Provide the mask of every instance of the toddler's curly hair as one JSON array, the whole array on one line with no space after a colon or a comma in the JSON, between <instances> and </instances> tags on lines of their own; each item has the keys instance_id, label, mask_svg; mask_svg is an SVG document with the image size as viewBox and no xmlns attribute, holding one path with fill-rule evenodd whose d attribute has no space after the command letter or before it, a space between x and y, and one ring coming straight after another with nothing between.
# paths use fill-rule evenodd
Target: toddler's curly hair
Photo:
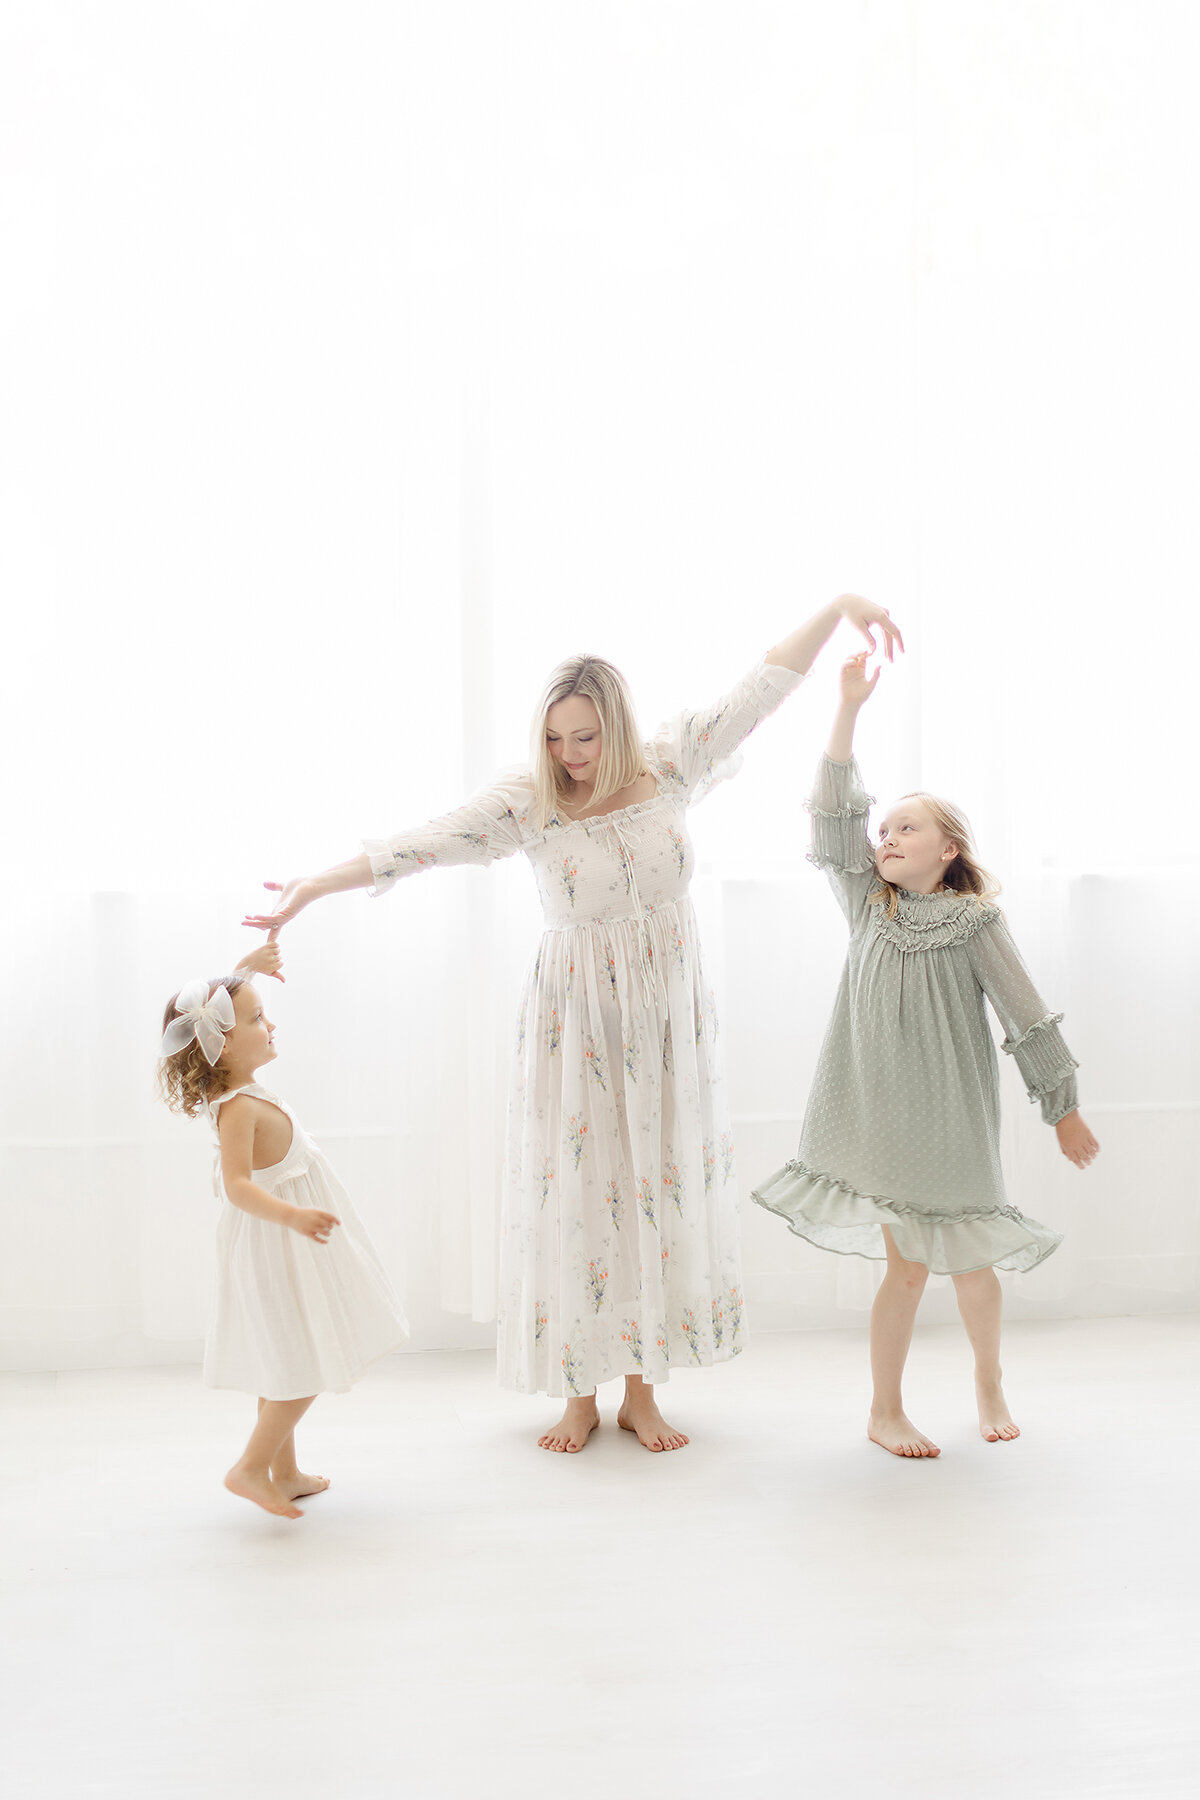
<instances>
[{"instance_id":1,"label":"toddler's curly hair","mask_svg":"<svg viewBox=\"0 0 1200 1800\"><path fill-rule=\"evenodd\" d=\"M220 1063L210 1066L198 1041L194 1039L183 1050L160 1060L158 1071L158 1093L171 1111L194 1117L201 1113L208 1101L226 1090L228 1082ZM239 974L229 974L210 980L208 994L210 1000L218 987L224 987L233 998L249 977ZM176 1016L177 992L165 1006L163 1021L163 1034Z\"/></svg>"}]
</instances>

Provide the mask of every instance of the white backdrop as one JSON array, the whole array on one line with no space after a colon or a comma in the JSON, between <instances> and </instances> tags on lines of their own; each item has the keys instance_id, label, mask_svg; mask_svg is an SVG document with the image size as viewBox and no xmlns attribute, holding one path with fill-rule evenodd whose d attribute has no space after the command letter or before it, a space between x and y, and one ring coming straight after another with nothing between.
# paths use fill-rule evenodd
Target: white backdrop
<instances>
[{"instance_id":1,"label":"white backdrop","mask_svg":"<svg viewBox=\"0 0 1200 1800\"><path fill-rule=\"evenodd\" d=\"M0 1335L6 1367L193 1358L205 1323L213 1220L206 1127L172 1120L150 1094L161 1005L182 979L234 961L257 883L352 855L359 839L429 815L523 752L530 708L549 665L581 647L608 654L629 673L645 723L711 696L831 593L850 586L890 605L912 646L863 719L862 763L874 792L939 787L967 805L1025 951L1081 1062L1084 1108L1105 1153L1084 1178L1065 1165L1006 1067L1006 1154L1014 1200L1069 1235L1045 1268L1007 1284L1017 1317L1196 1306L1197 968L1190 679L1199 282L1189 239L1198 154L1192 8L1179 3L706 3L134 4L6 6L0 115L6 122L2 581L13 611L3 671L5 996L0 1029ZM490 1342L497 1157L511 1008L538 924L524 867L425 875L376 905L357 894L325 903L285 934L278 1082L344 1171L404 1294L419 1347ZM722 1005L743 1183L790 1155L843 950L838 913L804 856L802 796L829 718L835 651L749 746L743 775L694 815L703 930ZM873 1270L813 1251L749 1208L746 1287L759 1327L861 1322Z\"/></svg>"}]
</instances>

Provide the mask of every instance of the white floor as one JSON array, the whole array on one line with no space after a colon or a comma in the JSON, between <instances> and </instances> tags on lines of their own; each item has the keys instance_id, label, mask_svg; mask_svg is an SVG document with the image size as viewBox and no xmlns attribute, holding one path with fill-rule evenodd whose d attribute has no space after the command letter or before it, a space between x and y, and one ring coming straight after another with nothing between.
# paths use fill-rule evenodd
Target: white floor
<instances>
[{"instance_id":1,"label":"white floor","mask_svg":"<svg viewBox=\"0 0 1200 1800\"><path fill-rule=\"evenodd\" d=\"M18 1800L234 1800L273 1793L333 1800L678 1796L682 1800L850 1800L870 1795L980 1800L1195 1796L1198 1779L1196 1317L1013 1326L1005 1357L1010 1398L1026 1433L1016 1444L987 1446L973 1432L967 1346L953 1327L919 1334L910 1371L910 1412L944 1447L938 1462L902 1463L864 1441L864 1340L850 1331L759 1338L738 1364L680 1376L661 1392L668 1415L694 1435L688 1450L653 1458L609 1421L581 1456L548 1456L533 1443L553 1404L498 1393L487 1354L393 1357L350 1396L319 1401L301 1438L302 1461L336 1483L292 1525L226 1496L218 1481L248 1428L252 1402L202 1389L196 1371L174 1368L3 1377L4 1780Z\"/></svg>"}]
</instances>

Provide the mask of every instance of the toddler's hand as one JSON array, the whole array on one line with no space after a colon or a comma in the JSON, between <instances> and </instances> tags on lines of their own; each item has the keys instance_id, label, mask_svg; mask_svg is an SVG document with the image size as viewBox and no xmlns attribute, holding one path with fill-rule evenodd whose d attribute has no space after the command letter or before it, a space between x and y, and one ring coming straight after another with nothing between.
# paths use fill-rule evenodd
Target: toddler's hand
<instances>
[{"instance_id":1,"label":"toddler's hand","mask_svg":"<svg viewBox=\"0 0 1200 1800\"><path fill-rule=\"evenodd\" d=\"M332 1229L340 1224L340 1220L332 1214L315 1209L297 1207L293 1209L293 1216L289 1221L290 1226L296 1231L321 1243L328 1242Z\"/></svg>"},{"instance_id":2,"label":"toddler's hand","mask_svg":"<svg viewBox=\"0 0 1200 1800\"><path fill-rule=\"evenodd\" d=\"M840 690L843 704L860 708L870 696L879 678L881 667L868 679L866 673L866 664L871 652L862 652L848 659L843 663L840 675Z\"/></svg>"},{"instance_id":3,"label":"toddler's hand","mask_svg":"<svg viewBox=\"0 0 1200 1800\"><path fill-rule=\"evenodd\" d=\"M286 980L281 971L281 955L277 942L277 928L272 930L264 944L242 959L238 967L249 973L257 973L270 976L282 982Z\"/></svg>"},{"instance_id":4,"label":"toddler's hand","mask_svg":"<svg viewBox=\"0 0 1200 1800\"><path fill-rule=\"evenodd\" d=\"M1063 1154L1080 1170L1087 1168L1099 1152L1098 1141L1082 1119L1077 1109L1073 1110L1056 1123L1055 1129Z\"/></svg>"}]
</instances>

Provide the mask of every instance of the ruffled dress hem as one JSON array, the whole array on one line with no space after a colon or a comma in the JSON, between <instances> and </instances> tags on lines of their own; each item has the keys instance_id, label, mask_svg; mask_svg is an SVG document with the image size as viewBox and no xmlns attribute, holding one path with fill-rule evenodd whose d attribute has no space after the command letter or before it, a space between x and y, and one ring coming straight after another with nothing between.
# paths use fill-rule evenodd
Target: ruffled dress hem
<instances>
[{"instance_id":1,"label":"ruffled dress hem","mask_svg":"<svg viewBox=\"0 0 1200 1800\"><path fill-rule=\"evenodd\" d=\"M888 1255L881 1227L888 1226L902 1257L927 1267L932 1274L954 1275L992 1267L1023 1274L1045 1260L1062 1242L1062 1236L1006 1205L964 1209L956 1213L937 1212L883 1196L865 1195L846 1182L792 1160L750 1194L755 1203L782 1218L793 1232L820 1249L882 1261Z\"/></svg>"}]
</instances>

